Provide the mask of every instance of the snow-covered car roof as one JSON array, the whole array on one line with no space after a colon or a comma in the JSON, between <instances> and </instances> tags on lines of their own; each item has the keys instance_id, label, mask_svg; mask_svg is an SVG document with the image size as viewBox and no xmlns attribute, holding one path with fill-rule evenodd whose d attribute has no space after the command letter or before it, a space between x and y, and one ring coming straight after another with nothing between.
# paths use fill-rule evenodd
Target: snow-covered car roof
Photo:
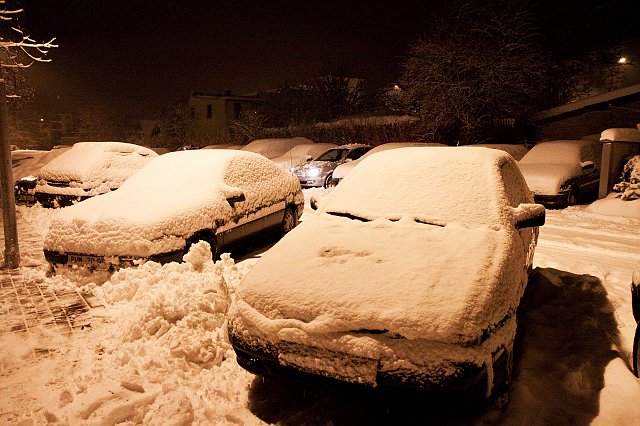
<instances>
[{"instance_id":1,"label":"snow-covered car roof","mask_svg":"<svg viewBox=\"0 0 640 426\"><path fill-rule=\"evenodd\" d=\"M524 250L509 216L513 212L505 187L516 187L523 202L531 202L531 197L512 157L502 151L483 148L451 148L405 148L387 151L365 159L322 202L318 214L305 221L270 250L252 269L238 291L238 310L265 333L275 333L285 340L303 338L305 334L296 335L295 329L310 333L345 332L351 330L387 330L410 339L421 338L439 342L459 343L475 339L515 308L526 282ZM300 259L282 268L282 259Z\"/></svg>"},{"instance_id":2,"label":"snow-covered car roof","mask_svg":"<svg viewBox=\"0 0 640 426\"><path fill-rule=\"evenodd\" d=\"M640 142L640 129L628 128L611 128L603 131L601 134L599 139L602 141L609 141L632 142Z\"/></svg>"},{"instance_id":3,"label":"snow-covered car roof","mask_svg":"<svg viewBox=\"0 0 640 426\"><path fill-rule=\"evenodd\" d=\"M271 159L281 167L287 169L306 161L306 157L309 156L315 158L329 149L338 147L338 145L330 143L312 143L308 144L301 144L295 146L281 156Z\"/></svg>"},{"instance_id":4,"label":"snow-covered car roof","mask_svg":"<svg viewBox=\"0 0 640 426\"><path fill-rule=\"evenodd\" d=\"M58 181L76 181L86 183L95 182L97 186L106 182L111 183L113 187L117 187L132 174L153 158L158 157L157 153L148 148L133 144L121 142L80 142L73 145L72 148L55 158L41 168L37 175L39 179L44 179Z\"/></svg>"},{"instance_id":5,"label":"snow-covered car roof","mask_svg":"<svg viewBox=\"0 0 640 426\"><path fill-rule=\"evenodd\" d=\"M500 205L495 190L499 177L495 164L506 161L508 155L502 151L485 148L433 147L424 148L412 147L388 150L366 158L339 184L344 190L331 192L322 202L323 210L354 215L372 220L378 217L391 217L416 216L428 221L447 222L454 221L493 224L500 216ZM414 161L417 157L425 162ZM465 186L459 182L469 182ZM443 196L446 192L451 196Z\"/></svg>"},{"instance_id":6,"label":"snow-covered car roof","mask_svg":"<svg viewBox=\"0 0 640 426\"><path fill-rule=\"evenodd\" d=\"M476 144L471 146L491 148L502 150L510 154L514 159L519 160L527 153L529 149L525 145L517 144Z\"/></svg>"},{"instance_id":7,"label":"snow-covered car roof","mask_svg":"<svg viewBox=\"0 0 640 426\"><path fill-rule=\"evenodd\" d=\"M311 144L315 141L300 137L293 138L284 138L262 139L255 140L242 147L241 150L253 152L260 154L270 159L278 157L288 151L294 146L301 144Z\"/></svg>"},{"instance_id":8,"label":"snow-covered car roof","mask_svg":"<svg viewBox=\"0 0 640 426\"><path fill-rule=\"evenodd\" d=\"M600 157L597 154L600 147L600 143L596 141L584 140L555 140L553 141L541 142L532 147L526 155L520 160L519 164L579 164L580 162L589 160L599 164Z\"/></svg>"},{"instance_id":9,"label":"snow-covered car roof","mask_svg":"<svg viewBox=\"0 0 640 426\"><path fill-rule=\"evenodd\" d=\"M447 146L439 143L408 142L391 142L389 143L382 144L373 148L358 159L351 162L345 163L340 165L333 171L333 179L342 179L359 163L366 158L376 153L388 150L406 147L426 147Z\"/></svg>"},{"instance_id":10,"label":"snow-covered car roof","mask_svg":"<svg viewBox=\"0 0 640 426\"><path fill-rule=\"evenodd\" d=\"M148 257L150 253L174 250L184 246L185 240L196 231L209 227L219 219L229 220L235 211L225 199L243 194L247 201L261 206L270 205L269 200L282 199L288 194L299 190L299 184L296 178L282 170L269 160L258 154L236 150L191 150L164 154L148 164L130 178L116 191L92 198L64 209L54 218L44 244L45 249L63 252L88 253L99 255L125 255ZM256 173L270 177L259 182L254 179ZM246 208L251 211L253 205Z\"/></svg>"}]
</instances>

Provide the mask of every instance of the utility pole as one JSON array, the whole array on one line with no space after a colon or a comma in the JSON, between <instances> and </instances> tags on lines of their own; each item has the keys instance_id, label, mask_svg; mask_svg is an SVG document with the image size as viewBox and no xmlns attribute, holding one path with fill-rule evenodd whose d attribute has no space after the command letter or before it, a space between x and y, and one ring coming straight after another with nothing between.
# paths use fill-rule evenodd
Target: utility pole
<instances>
[{"instance_id":1,"label":"utility pole","mask_svg":"<svg viewBox=\"0 0 640 426\"><path fill-rule=\"evenodd\" d=\"M2 207L5 245L4 256L4 269L14 269L19 267L20 259L18 241L16 215L14 192L13 188L14 184L12 172L11 153L11 146L8 135L8 117L5 84L2 69L2 65L0 62L0 192L0 197L2 201Z\"/></svg>"}]
</instances>

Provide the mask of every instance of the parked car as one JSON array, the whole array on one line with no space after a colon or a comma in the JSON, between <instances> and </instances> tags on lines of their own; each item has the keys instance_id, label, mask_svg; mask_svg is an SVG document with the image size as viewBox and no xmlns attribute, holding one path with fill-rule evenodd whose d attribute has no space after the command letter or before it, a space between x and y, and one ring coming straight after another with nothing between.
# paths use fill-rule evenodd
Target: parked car
<instances>
[{"instance_id":1,"label":"parked car","mask_svg":"<svg viewBox=\"0 0 640 426\"><path fill-rule=\"evenodd\" d=\"M35 199L45 207L54 207L67 206L97 195L116 190L125 180L147 163L159 155L153 150L133 144L120 142L80 142L73 145L72 148L50 161L38 171L35 189Z\"/></svg>"},{"instance_id":2,"label":"parked car","mask_svg":"<svg viewBox=\"0 0 640 426\"><path fill-rule=\"evenodd\" d=\"M339 165L353 161L358 159L368 152L372 147L367 145L357 144L349 144L336 148L330 149L317 157L312 161L301 165L295 168L293 172L298 178L302 187L329 187L332 180L333 172Z\"/></svg>"},{"instance_id":3,"label":"parked car","mask_svg":"<svg viewBox=\"0 0 640 426\"><path fill-rule=\"evenodd\" d=\"M322 378L380 389L412 388L427 391L478 393L484 397L501 391L510 381L517 310L528 279L540 225L544 223L544 207L535 204L514 159L502 151L483 148L450 148L405 148L380 152L365 159L332 191L321 200L318 212L275 245L254 265L236 291L236 301L228 317L228 336L241 366L254 374L291 376L314 379Z\"/></svg>"},{"instance_id":4,"label":"parked car","mask_svg":"<svg viewBox=\"0 0 640 426\"><path fill-rule=\"evenodd\" d=\"M18 204L26 204L30 205L36 203L35 194L35 188L37 179L36 175L41 168L49 162L64 152L71 148L72 146L64 145L54 147L51 151L33 151L34 154L27 158L20 160L13 168L13 177L15 181L14 190L15 202ZM21 151L14 151L12 154L12 162L14 153L18 153Z\"/></svg>"},{"instance_id":5,"label":"parked car","mask_svg":"<svg viewBox=\"0 0 640 426\"><path fill-rule=\"evenodd\" d=\"M529 187L534 193L534 197L536 201L548 207L564 207L575 204L582 200L593 199L597 197L600 175L601 145L598 141L580 140L556 140L536 144L519 162L519 166L526 180Z\"/></svg>"},{"instance_id":6,"label":"parked car","mask_svg":"<svg viewBox=\"0 0 640 426\"><path fill-rule=\"evenodd\" d=\"M281 156L295 146L302 144L311 144L315 141L300 137L293 138L286 138L264 139L255 140L242 147L241 150L253 152L260 154L270 159L271 159Z\"/></svg>"},{"instance_id":7,"label":"parked car","mask_svg":"<svg viewBox=\"0 0 640 426\"><path fill-rule=\"evenodd\" d=\"M231 144L212 144L214 145L209 145L202 148L203 149L240 149L244 146L243 145Z\"/></svg>"},{"instance_id":8,"label":"parked car","mask_svg":"<svg viewBox=\"0 0 640 426\"><path fill-rule=\"evenodd\" d=\"M115 268L145 259L161 262L179 261L193 243L203 240L208 242L215 257L221 250L239 245L250 239L272 232L286 233L296 225L304 207L304 197L297 179L261 155L237 150L192 150L164 154L148 164L130 178L116 191L101 195L61 210L53 219L44 241L44 256L53 265L83 265L95 268Z\"/></svg>"},{"instance_id":9,"label":"parked car","mask_svg":"<svg viewBox=\"0 0 640 426\"><path fill-rule=\"evenodd\" d=\"M338 145L330 143L314 143L310 144L302 144L294 146L294 147L281 156L272 159L278 166L290 172L292 172L297 167L315 158L321 154L332 148L337 148Z\"/></svg>"}]
</instances>

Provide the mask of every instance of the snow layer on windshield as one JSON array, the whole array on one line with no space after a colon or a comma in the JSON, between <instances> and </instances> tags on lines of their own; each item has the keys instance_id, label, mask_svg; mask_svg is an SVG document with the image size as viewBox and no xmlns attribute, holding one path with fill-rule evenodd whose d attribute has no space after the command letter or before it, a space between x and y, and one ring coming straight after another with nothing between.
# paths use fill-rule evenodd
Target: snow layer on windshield
<instances>
[{"instance_id":1,"label":"snow layer on windshield","mask_svg":"<svg viewBox=\"0 0 640 426\"><path fill-rule=\"evenodd\" d=\"M37 175L39 180L37 191L55 194L90 196L106 192L118 187L129 177L147 163L158 156L154 151L137 145L119 142L81 142L75 144L71 149L63 153L41 168ZM55 181L72 182L71 186L62 188L50 185L45 181Z\"/></svg>"},{"instance_id":2,"label":"snow layer on windshield","mask_svg":"<svg viewBox=\"0 0 640 426\"><path fill-rule=\"evenodd\" d=\"M216 220L228 221L227 227L231 226L231 218L237 213L225 199L244 193L246 202L240 203L248 218L260 206L270 207L275 210L283 208L285 197L299 190L299 183L295 177L277 168L272 162L257 154L235 150L194 150L170 153L159 157L130 178L119 190L90 199L61 210L54 218L44 243L45 249L65 252L112 256L148 257L153 254L164 253L184 247L186 239L200 229L216 229Z\"/></svg>"}]
</instances>

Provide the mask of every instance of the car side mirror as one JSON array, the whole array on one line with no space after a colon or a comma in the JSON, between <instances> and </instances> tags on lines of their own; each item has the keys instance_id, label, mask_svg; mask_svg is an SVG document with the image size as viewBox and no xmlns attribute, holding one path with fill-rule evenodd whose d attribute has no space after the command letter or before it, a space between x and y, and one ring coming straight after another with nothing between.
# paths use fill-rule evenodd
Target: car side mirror
<instances>
[{"instance_id":1,"label":"car side mirror","mask_svg":"<svg viewBox=\"0 0 640 426\"><path fill-rule=\"evenodd\" d=\"M594 161L584 161L586 162L582 162L581 165L582 170L590 170L594 168L595 166L596 165L592 162Z\"/></svg>"},{"instance_id":2,"label":"car side mirror","mask_svg":"<svg viewBox=\"0 0 640 426\"><path fill-rule=\"evenodd\" d=\"M539 204L523 203L516 208L513 208L513 216L515 229L518 229L543 226L545 222L545 207Z\"/></svg>"},{"instance_id":3,"label":"car side mirror","mask_svg":"<svg viewBox=\"0 0 640 426\"><path fill-rule=\"evenodd\" d=\"M245 201L245 197L244 194L238 194L240 195L236 195L229 197L225 198L232 207L236 203Z\"/></svg>"}]
</instances>

